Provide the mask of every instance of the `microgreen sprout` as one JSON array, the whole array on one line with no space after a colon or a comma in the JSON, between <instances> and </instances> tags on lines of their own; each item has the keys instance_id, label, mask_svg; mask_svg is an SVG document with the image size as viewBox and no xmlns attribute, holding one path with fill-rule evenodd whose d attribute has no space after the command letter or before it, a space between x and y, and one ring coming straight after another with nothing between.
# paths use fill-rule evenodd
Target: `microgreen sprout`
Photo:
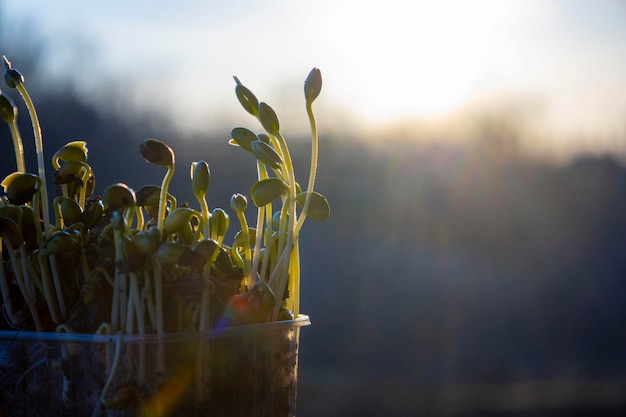
<instances>
[{"instance_id":1,"label":"microgreen sprout","mask_svg":"<svg viewBox=\"0 0 626 417\"><path fill-rule=\"evenodd\" d=\"M245 211L247 207L247 198L241 194L237 193L231 197L230 204L231 208L236 214L242 228L242 246L244 251L243 258L244 279L243 288L250 288L252 284L251 258L250 239L249 229L245 215ZM235 244L233 247L233 255L237 256L238 254Z\"/></svg>"},{"instance_id":2,"label":"microgreen sprout","mask_svg":"<svg viewBox=\"0 0 626 417\"><path fill-rule=\"evenodd\" d=\"M139 150L141 154L147 162L153 163L157 165L167 167L167 172L162 182L159 203L159 209L157 221L157 227L160 232L162 232L165 219L167 195L168 188L174 173L175 167L175 161L174 154L171 148L164 143L154 139L148 139L141 143Z\"/></svg>"},{"instance_id":3,"label":"microgreen sprout","mask_svg":"<svg viewBox=\"0 0 626 417\"><path fill-rule=\"evenodd\" d=\"M253 263L255 271L261 260L259 246L262 223L265 223L265 235L272 236L274 225L269 216L272 211L272 201L280 197L282 202L282 207L278 212L276 249L264 252L262 271L269 271L269 277L262 274L275 294L282 295L289 287L287 303L277 303L273 308L272 319L277 319L281 307L288 306L296 316L299 309L299 255L298 236L307 215L319 221L325 220L330 212L327 200L313 189L317 170L318 146L318 131L312 108L313 101L319 96L322 85L321 72L315 67L308 75L304 85L305 105L310 123L312 142L310 171L306 191L301 193L295 178L295 174L289 148L280 128L279 118L273 108L264 102L259 102L249 89L243 86L239 79L235 77L237 97L245 110L257 118L266 133L256 135L246 128L235 128L231 133L231 144L237 145L254 154L259 164L270 169L276 177L268 177L268 171L258 169L258 182L254 184L251 190L252 199L259 209L259 215L257 219L257 241ZM268 213L268 221L262 222L263 213ZM266 237L264 244L270 246L270 239ZM300 213L296 211L297 205L301 208Z\"/></svg>"},{"instance_id":4,"label":"microgreen sprout","mask_svg":"<svg viewBox=\"0 0 626 417\"><path fill-rule=\"evenodd\" d=\"M210 214L208 205L206 199L206 195L210 185L210 172L208 163L204 161L198 161L191 164L190 177L191 177L193 193L201 207L201 215L203 227L202 231L204 239L208 239L210 234L210 226L209 222Z\"/></svg>"},{"instance_id":5,"label":"microgreen sprout","mask_svg":"<svg viewBox=\"0 0 626 417\"><path fill-rule=\"evenodd\" d=\"M88 149L85 141L69 142L57 150L51 160L55 181L60 191L52 200L52 223L49 218L41 130L33 103L24 86L24 77L3 57L5 82L22 96L30 115L35 137L38 175L25 172L24 152L16 123L17 109L8 95L0 92L0 114L9 127L13 140L17 170L7 175L2 182L4 193L0 206L0 289L7 325L20 329L66 333L91 333L116 335L115 352L107 345L106 363L110 368L101 395L102 404L110 408L119 402L110 390L121 365L137 371L137 383L142 383L146 373L146 346L142 345L134 354L122 360L121 336L157 334L157 373L165 383L167 376L164 334L175 332L206 332L228 326L291 319L299 315L300 256L299 235L306 217L323 222L331 212L328 203L314 188L317 169L318 135L312 104L321 91L321 73L314 68L304 82L305 105L311 128L311 162L306 190L302 190L296 179L291 153L274 109L260 100L235 77L235 94L244 109L260 123L263 132L256 133L245 127L233 128L229 143L248 152L256 166L257 177L251 184L248 197L239 191L231 195L230 212L236 216L238 229L230 246L225 242L231 222L226 210L215 206L210 212L207 195L212 179L208 161L200 160L192 163L190 169L191 188L199 208L177 203L176 197L168 191L175 171L175 152L164 142L154 139L143 140L138 151L145 161L168 169L159 185L144 185L135 190L123 182L107 185L100 196L93 196L94 173L88 162ZM196 355L194 373L199 398L208 394L208 372L203 370L210 354L208 345L201 342ZM256 225L249 224L246 215L256 207ZM64 346L64 353L73 354L72 345ZM86 312L95 316L88 320L79 315Z\"/></svg>"},{"instance_id":6,"label":"microgreen sprout","mask_svg":"<svg viewBox=\"0 0 626 417\"><path fill-rule=\"evenodd\" d=\"M44 229L47 233L50 227L48 205L48 195L45 183L46 174L45 173L45 166L42 135L41 129L35 107L29 94L24 86L24 78L19 71L13 68L7 58L3 54L3 61L5 69L5 81L9 87L17 89L24 101L30 115L34 134L38 165L38 172L39 176L42 180L41 196L42 212L44 224Z\"/></svg>"},{"instance_id":7,"label":"microgreen sprout","mask_svg":"<svg viewBox=\"0 0 626 417\"><path fill-rule=\"evenodd\" d=\"M9 127L13 141L16 163L18 172L22 173L26 172L25 167L23 144L17 124L17 117L18 113L17 108L11 98L0 90L0 115Z\"/></svg>"}]
</instances>

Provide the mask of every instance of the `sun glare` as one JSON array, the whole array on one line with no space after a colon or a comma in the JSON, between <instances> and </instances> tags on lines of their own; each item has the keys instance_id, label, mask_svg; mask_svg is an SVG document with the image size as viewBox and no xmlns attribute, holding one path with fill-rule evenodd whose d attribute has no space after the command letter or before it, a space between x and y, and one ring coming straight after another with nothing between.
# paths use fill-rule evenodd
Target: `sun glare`
<instances>
[{"instance_id":1,"label":"sun glare","mask_svg":"<svg viewBox=\"0 0 626 417\"><path fill-rule=\"evenodd\" d=\"M332 17L324 32L328 44L335 48L333 59L340 71L346 71L340 78L344 84L339 88L351 90L344 95L350 98L350 105L370 120L383 120L406 115L436 115L453 110L466 101L485 76L485 64L493 62L492 51L503 43L503 26L520 15L520 6L512 7L511 3L486 0L467 2L450 0L437 2L408 2L391 0L383 2L341 2L332 8Z\"/></svg>"}]
</instances>

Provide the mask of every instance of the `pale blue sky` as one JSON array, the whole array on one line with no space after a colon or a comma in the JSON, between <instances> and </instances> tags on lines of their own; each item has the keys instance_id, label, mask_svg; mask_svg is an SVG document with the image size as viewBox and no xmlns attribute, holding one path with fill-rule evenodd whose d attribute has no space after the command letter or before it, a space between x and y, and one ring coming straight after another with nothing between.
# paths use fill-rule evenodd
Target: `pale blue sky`
<instances>
[{"instance_id":1,"label":"pale blue sky","mask_svg":"<svg viewBox=\"0 0 626 417\"><path fill-rule=\"evenodd\" d=\"M322 69L325 87L319 103L321 118L334 127L384 125L418 116L424 119L444 120L450 114L472 113L477 109L524 108L523 112L530 120L530 131L559 147L588 147L597 137L599 146L626 149L626 143L616 143L616 137L626 141L626 3L622 0L539 0L347 1L329 0L307 1L196 1L158 2L143 0L108 2L4 0L5 19L29 19L50 42L48 59L51 74L61 74L77 57L87 75L80 83L88 91L105 80L113 88L120 88L130 102L161 110L164 102L177 102L167 110L180 123L195 129L238 120L239 110L233 96L232 75L236 75L262 99L272 104L288 127L307 126L300 110L302 80L314 65Z\"/></svg>"}]
</instances>

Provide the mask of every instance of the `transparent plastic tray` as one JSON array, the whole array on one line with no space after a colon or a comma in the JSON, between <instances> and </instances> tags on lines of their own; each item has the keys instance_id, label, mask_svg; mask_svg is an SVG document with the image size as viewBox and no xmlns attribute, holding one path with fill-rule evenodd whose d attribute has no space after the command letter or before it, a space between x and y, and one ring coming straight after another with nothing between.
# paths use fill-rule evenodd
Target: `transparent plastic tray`
<instances>
[{"instance_id":1,"label":"transparent plastic tray","mask_svg":"<svg viewBox=\"0 0 626 417\"><path fill-rule=\"evenodd\" d=\"M310 325L309 316L301 315L293 320L234 327L201 333L169 333L159 337L155 334L143 335L117 335L58 333L42 333L22 331L0 331L0 416L101 416L116 417L139 416L167 416L290 417L295 415L299 335L300 327Z\"/></svg>"}]
</instances>

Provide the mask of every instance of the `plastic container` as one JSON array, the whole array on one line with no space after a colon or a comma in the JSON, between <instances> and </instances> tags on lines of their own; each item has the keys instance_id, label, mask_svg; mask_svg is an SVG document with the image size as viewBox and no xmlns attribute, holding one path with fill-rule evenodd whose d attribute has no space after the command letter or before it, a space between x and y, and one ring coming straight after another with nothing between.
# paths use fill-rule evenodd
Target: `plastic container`
<instances>
[{"instance_id":1,"label":"plastic container","mask_svg":"<svg viewBox=\"0 0 626 417\"><path fill-rule=\"evenodd\" d=\"M308 316L301 315L294 320L235 327L203 333L185 333L165 334L161 339L154 335L102 335L13 331L0 331L0 408L0 416L105 416L109 417L150 416L289 417L295 416L299 333L301 327L311 324Z\"/></svg>"}]
</instances>

